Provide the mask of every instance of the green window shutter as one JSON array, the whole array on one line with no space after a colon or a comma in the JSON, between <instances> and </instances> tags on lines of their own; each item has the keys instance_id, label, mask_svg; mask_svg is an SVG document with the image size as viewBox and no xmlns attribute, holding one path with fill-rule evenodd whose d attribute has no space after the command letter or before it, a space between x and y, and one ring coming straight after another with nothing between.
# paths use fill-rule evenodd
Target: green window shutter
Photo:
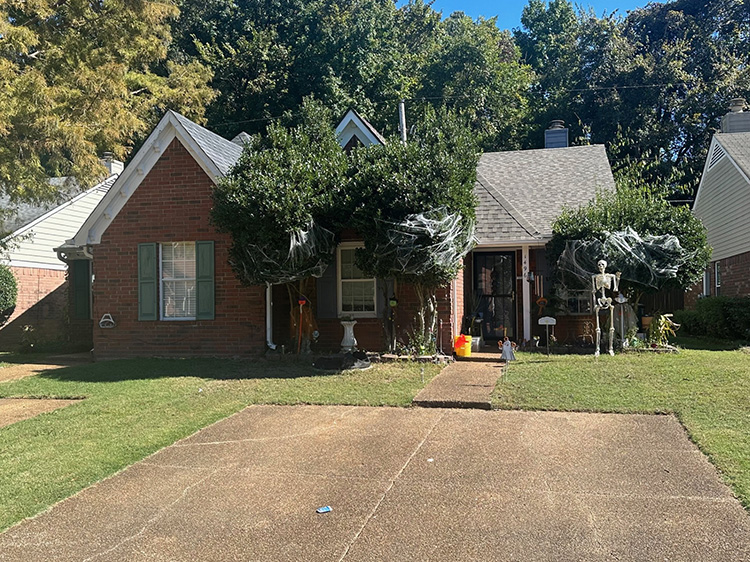
<instances>
[{"instance_id":1,"label":"green window shutter","mask_svg":"<svg viewBox=\"0 0 750 562\"><path fill-rule=\"evenodd\" d=\"M77 319L91 319L90 302L90 291L91 287L90 280L90 264L89 260L75 260L70 265L70 284L73 295L73 316Z\"/></svg>"},{"instance_id":2,"label":"green window shutter","mask_svg":"<svg viewBox=\"0 0 750 562\"><path fill-rule=\"evenodd\" d=\"M196 318L199 320L213 320L215 317L215 293L214 270L214 241L198 241L196 244Z\"/></svg>"},{"instance_id":3,"label":"green window shutter","mask_svg":"<svg viewBox=\"0 0 750 562\"><path fill-rule=\"evenodd\" d=\"M145 321L152 321L158 319L158 290L157 243L145 243L138 245L138 320Z\"/></svg>"}]
</instances>

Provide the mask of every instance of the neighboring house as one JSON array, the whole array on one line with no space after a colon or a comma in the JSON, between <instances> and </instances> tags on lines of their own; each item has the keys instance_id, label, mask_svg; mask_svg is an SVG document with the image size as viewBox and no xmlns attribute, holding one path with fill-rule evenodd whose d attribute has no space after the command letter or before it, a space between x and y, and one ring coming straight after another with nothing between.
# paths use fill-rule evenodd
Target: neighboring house
<instances>
[{"instance_id":1,"label":"neighboring house","mask_svg":"<svg viewBox=\"0 0 750 562\"><path fill-rule=\"evenodd\" d=\"M609 162L603 145L567 147L567 132L560 122L554 122L546 132L545 149L486 153L480 158L475 191L478 198L476 237L477 245L466 261L464 281L468 314L480 314L482 335L486 340L497 340L506 336L515 341L530 341L533 335L540 335L544 330L538 326L539 312L543 316L552 315L552 311L536 304L542 297L546 297L551 286L545 254L545 244L552 238L552 223L565 206L575 208L593 199L597 191L615 190L615 186ZM584 333L583 323L592 321L591 292L569 293L567 314L556 314L558 323L555 329L558 339L573 341Z\"/></svg>"},{"instance_id":2,"label":"neighboring house","mask_svg":"<svg viewBox=\"0 0 750 562\"><path fill-rule=\"evenodd\" d=\"M228 264L229 235L217 232L209 220L214 186L240 157L243 134L231 142L173 112L167 113L76 235L58 250L68 262L92 261L93 275L94 354L99 358L144 355L239 355L260 353L268 346L289 342L289 297L283 287L242 287ZM564 204L575 205L590 199L596 190L612 188L611 172L601 146L484 155L480 164L478 227L479 246L467 263L481 264L467 269L468 287L473 287L474 271L498 271L497 264L504 263L503 280L518 297L506 306L504 293L489 292L488 311L504 305L506 324L526 335L530 327L531 292L529 283L518 280L523 274L542 271L543 245L550 237L549 223ZM388 302L394 295L398 300L395 322L400 339L406 338L418 302L411 286L366 277L353 265L354 251L360 242L355 231L344 232L335 259L306 295L316 311L319 349L337 350L343 336L342 315L357 318L355 333L361 349L378 350L385 348L383 319L389 312ZM437 293L441 346L449 352L453 335L460 332L464 315L464 274ZM376 129L351 109L337 128L342 149L385 142ZM512 186L504 180L515 176L524 180ZM513 165L529 174L508 172ZM498 327L493 324L490 336L498 334Z\"/></svg>"},{"instance_id":3,"label":"neighboring house","mask_svg":"<svg viewBox=\"0 0 750 562\"><path fill-rule=\"evenodd\" d=\"M89 282L87 273L77 270L68 272L65 264L60 262L54 249L62 241L76 233L114 182L123 164L110 160L110 172L116 172L103 182L84 192L75 195L69 190L69 200L52 208L28 205L23 206L17 216L13 231L5 240L8 246L3 262L10 266L16 278L18 286L17 304L7 323L0 330L0 349L11 350L18 348L24 338L31 341L44 342L65 340L75 344L90 342L90 310L69 310L67 299L68 277L73 287L87 286ZM83 330L69 330L70 322L77 315L85 315L89 325Z\"/></svg>"},{"instance_id":4,"label":"neighboring house","mask_svg":"<svg viewBox=\"0 0 750 562\"><path fill-rule=\"evenodd\" d=\"M736 296L750 296L750 113L743 98L733 99L730 112L721 119L721 131L713 136L693 207L694 214L701 219L707 230L708 243L713 249L712 260L701 284L686 295L685 304L688 309L693 306L698 297L715 295Z\"/></svg>"}]
</instances>

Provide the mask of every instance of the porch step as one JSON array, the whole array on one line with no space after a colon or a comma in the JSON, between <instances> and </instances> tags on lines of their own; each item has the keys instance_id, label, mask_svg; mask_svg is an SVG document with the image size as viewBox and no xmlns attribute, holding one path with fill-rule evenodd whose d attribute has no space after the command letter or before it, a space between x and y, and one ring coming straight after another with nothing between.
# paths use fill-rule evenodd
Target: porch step
<instances>
[{"instance_id":1,"label":"porch step","mask_svg":"<svg viewBox=\"0 0 750 562\"><path fill-rule=\"evenodd\" d=\"M449 365L423 389L418 394L413 400L413 405L422 407L491 409L491 395L498 379L503 373L503 363L499 361L499 355L494 355L498 360L493 362L485 361L476 362L472 361L458 361Z\"/></svg>"}]
</instances>

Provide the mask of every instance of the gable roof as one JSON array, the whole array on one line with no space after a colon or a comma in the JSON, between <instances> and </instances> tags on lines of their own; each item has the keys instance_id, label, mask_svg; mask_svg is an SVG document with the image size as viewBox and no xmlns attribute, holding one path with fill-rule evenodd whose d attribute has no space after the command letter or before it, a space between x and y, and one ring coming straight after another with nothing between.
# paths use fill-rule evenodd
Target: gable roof
<instances>
[{"instance_id":1,"label":"gable roof","mask_svg":"<svg viewBox=\"0 0 750 562\"><path fill-rule=\"evenodd\" d=\"M132 195L175 137L185 148L211 179L216 183L221 176L226 175L242 154L242 147L202 127L176 112L168 111L127 166L109 191L73 238L66 241L65 248L82 247L100 242L102 235Z\"/></svg>"},{"instance_id":2,"label":"gable roof","mask_svg":"<svg viewBox=\"0 0 750 562\"><path fill-rule=\"evenodd\" d=\"M18 267L32 267L44 269L65 269L65 265L58 260L55 247L76 233L119 176L113 175L97 185L48 211L15 231L4 239L10 243L6 264Z\"/></svg>"},{"instance_id":3,"label":"gable roof","mask_svg":"<svg viewBox=\"0 0 750 562\"><path fill-rule=\"evenodd\" d=\"M729 160L747 182L750 183L750 131L740 133L715 133L712 139L692 207L694 213L702 207L703 203L701 202L704 182L710 170L725 158Z\"/></svg>"},{"instance_id":4,"label":"gable roof","mask_svg":"<svg viewBox=\"0 0 750 562\"><path fill-rule=\"evenodd\" d=\"M750 132L744 132L742 133L717 133L713 136L720 145L724 148L726 152L734 162L742 171L746 177L750 177Z\"/></svg>"},{"instance_id":5,"label":"gable roof","mask_svg":"<svg viewBox=\"0 0 750 562\"><path fill-rule=\"evenodd\" d=\"M340 145L343 147L349 144L353 137L357 137L363 145L368 146L374 144L386 145L386 139L365 119L357 112L353 109L349 109L336 128L336 132L338 136Z\"/></svg>"},{"instance_id":6,"label":"gable roof","mask_svg":"<svg viewBox=\"0 0 750 562\"><path fill-rule=\"evenodd\" d=\"M564 207L578 207L593 199L598 190L606 191L616 189L604 145L592 145L550 149L541 149L486 153L481 156L478 167L475 193L478 198L476 236L479 245L503 245L523 243L544 243L552 237L552 224Z\"/></svg>"}]
</instances>

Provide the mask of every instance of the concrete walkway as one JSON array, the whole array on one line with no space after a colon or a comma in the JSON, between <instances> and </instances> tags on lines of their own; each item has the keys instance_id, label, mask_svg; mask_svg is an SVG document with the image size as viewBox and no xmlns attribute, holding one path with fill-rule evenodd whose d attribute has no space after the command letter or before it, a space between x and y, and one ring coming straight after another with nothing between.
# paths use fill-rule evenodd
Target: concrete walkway
<instances>
[{"instance_id":1,"label":"concrete walkway","mask_svg":"<svg viewBox=\"0 0 750 562\"><path fill-rule=\"evenodd\" d=\"M491 394L495 387L497 381L503 372L504 363L500 361L500 353L473 353L470 360L458 360L444 368L426 387L421 390L413 400L414 404L421 407L464 408L491 409Z\"/></svg>"},{"instance_id":2,"label":"concrete walkway","mask_svg":"<svg viewBox=\"0 0 750 562\"><path fill-rule=\"evenodd\" d=\"M254 406L203 430L0 535L0 561L293 561L618 560L731 561L750 560L750 518L673 417L540 412L342 407L290 407ZM316 507L331 505L331 513L316 514Z\"/></svg>"}]
</instances>

